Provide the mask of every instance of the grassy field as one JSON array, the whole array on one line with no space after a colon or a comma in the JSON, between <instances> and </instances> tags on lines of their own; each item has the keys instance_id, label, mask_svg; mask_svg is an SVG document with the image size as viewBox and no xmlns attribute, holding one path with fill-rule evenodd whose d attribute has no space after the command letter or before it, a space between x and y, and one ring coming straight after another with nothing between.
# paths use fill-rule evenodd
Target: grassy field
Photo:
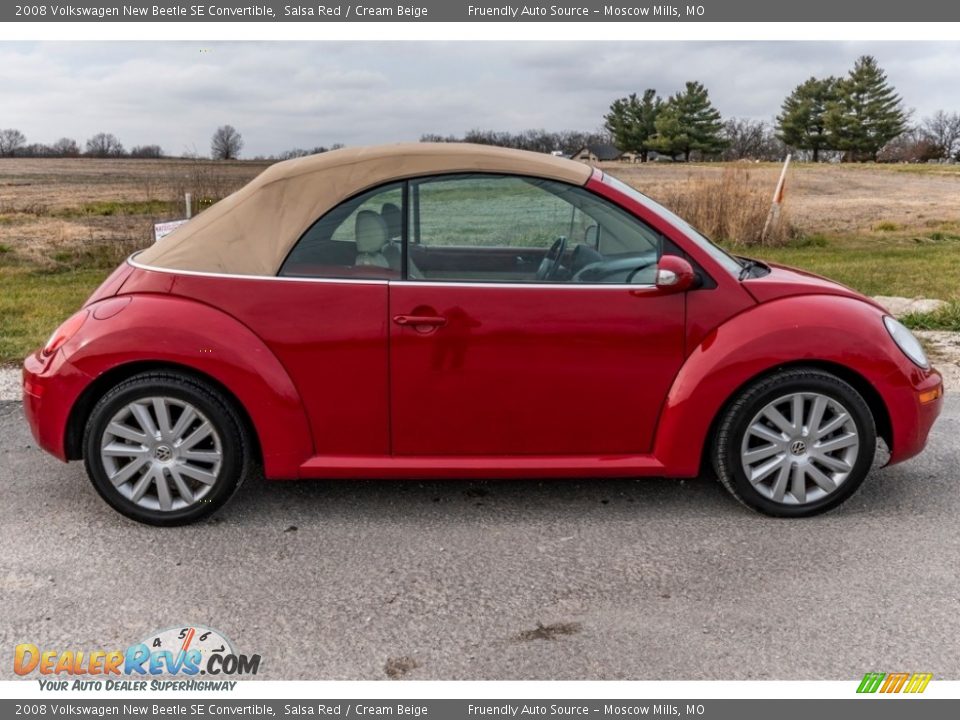
<instances>
[{"instance_id":1,"label":"grassy field","mask_svg":"<svg viewBox=\"0 0 960 720\"><path fill-rule=\"evenodd\" d=\"M42 344L57 325L81 305L83 301L98 284L109 274L109 270L99 269L78 270L53 273L17 273L3 267L0 271L0 283L4 289L0 296L0 361L10 362L22 358L31 350Z\"/></svg>"},{"instance_id":2,"label":"grassy field","mask_svg":"<svg viewBox=\"0 0 960 720\"><path fill-rule=\"evenodd\" d=\"M36 160L4 158L0 160L0 363L14 363L43 342L60 320L70 315L115 265L132 252L151 243L152 223L181 216L183 191L193 192L197 211L245 183L266 167L263 163L172 160L150 161L110 160ZM732 251L821 273L869 294L937 298L956 301L939 315L909 318L914 327L960 328L960 166L856 166L796 165L787 180L785 216L792 227L788 243L778 247L732 247ZM670 204L699 183L709 183L730 171L730 165L610 165L604 168L656 199ZM770 194L780 167L772 164L736 165L758 192Z\"/></svg>"},{"instance_id":3,"label":"grassy field","mask_svg":"<svg viewBox=\"0 0 960 720\"><path fill-rule=\"evenodd\" d=\"M794 266L834 279L869 295L926 297L950 300L960 298L960 235L933 241L928 235L921 237L874 237L869 235L846 237L813 236L783 247L732 250L773 262Z\"/></svg>"}]
</instances>

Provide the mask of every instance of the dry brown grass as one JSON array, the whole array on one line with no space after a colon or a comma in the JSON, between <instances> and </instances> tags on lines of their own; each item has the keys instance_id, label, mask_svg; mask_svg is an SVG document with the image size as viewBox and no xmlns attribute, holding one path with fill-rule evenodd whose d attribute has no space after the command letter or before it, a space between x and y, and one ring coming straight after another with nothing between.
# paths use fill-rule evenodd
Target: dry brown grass
<instances>
[{"instance_id":1,"label":"dry brown grass","mask_svg":"<svg viewBox=\"0 0 960 720\"><path fill-rule=\"evenodd\" d=\"M195 213L242 186L266 167L266 162L217 162L193 160L4 159L0 161L0 247L7 248L5 260L28 263L43 269L55 269L69 262L68 258L81 259L93 253L121 257L152 242L153 223L184 216L183 197L185 192L192 192Z\"/></svg>"},{"instance_id":2,"label":"dry brown grass","mask_svg":"<svg viewBox=\"0 0 960 720\"><path fill-rule=\"evenodd\" d=\"M0 163L0 245L22 258L47 264L54 252L104 242L150 244L153 223L181 216L183 192L193 192L196 211L244 184L266 167L266 163L245 161L52 159L1 158ZM853 166L793 164L787 179L785 211L790 227L781 228L781 233L820 234L888 239L928 233L943 223L960 223L960 167L896 166ZM649 163L641 165L610 163L602 167L680 213L709 235L743 243L758 236L780 168L778 164L691 164Z\"/></svg>"},{"instance_id":3,"label":"dry brown grass","mask_svg":"<svg viewBox=\"0 0 960 720\"><path fill-rule=\"evenodd\" d=\"M681 186L675 186L665 191L660 201L709 237L734 245L752 246L757 245L782 245L796 235L786 212L778 212L768 223L771 207L771 194L763 192L759 184L752 182L750 172L742 168L728 167L720 175L695 177Z\"/></svg>"},{"instance_id":4,"label":"dry brown grass","mask_svg":"<svg viewBox=\"0 0 960 720\"><path fill-rule=\"evenodd\" d=\"M179 194L185 185L194 185L192 191L197 194L209 191L228 191L241 186L264 169L268 163L248 161L225 162L204 160L165 159L159 160L124 160L84 158L60 159L0 158L0 208L12 206L22 207L37 204L53 209L66 208L84 203L101 201L118 202L170 199L172 194Z\"/></svg>"},{"instance_id":5,"label":"dry brown grass","mask_svg":"<svg viewBox=\"0 0 960 720\"><path fill-rule=\"evenodd\" d=\"M787 176L784 208L793 226L803 235L873 235L881 223L893 224L901 235L928 231L933 225L960 221L960 166L841 165L794 163ZM658 201L668 203L670 197L684 194L700 180L716 183L733 165L717 163L708 164L656 163L639 164L603 163L601 167ZM745 169L764 202L769 203L780 171L780 165L772 163L744 164L733 166Z\"/></svg>"}]
</instances>

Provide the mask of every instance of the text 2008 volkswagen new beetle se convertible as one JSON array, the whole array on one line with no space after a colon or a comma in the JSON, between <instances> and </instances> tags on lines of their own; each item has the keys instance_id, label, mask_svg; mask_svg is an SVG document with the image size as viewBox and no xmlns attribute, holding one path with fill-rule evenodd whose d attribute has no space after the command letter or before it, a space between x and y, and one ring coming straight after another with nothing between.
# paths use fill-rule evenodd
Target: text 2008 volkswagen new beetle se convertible
<instances>
[{"instance_id":1,"label":"text 2008 volkswagen new beetle se convertible","mask_svg":"<svg viewBox=\"0 0 960 720\"><path fill-rule=\"evenodd\" d=\"M223 505L246 477L262 469L267 478L470 478L695 476L711 467L731 494L750 507L770 515L800 517L831 509L855 492L871 468L879 437L896 463L920 452L941 406L942 382L911 333L871 300L845 287L800 271L729 256L676 216L616 179L577 162L526 152L458 144L412 144L342 150L276 164L244 187L119 267L24 365L24 408L39 445L62 460L83 459L95 489L118 511L141 522L174 526L204 517Z\"/></svg>"}]
</instances>

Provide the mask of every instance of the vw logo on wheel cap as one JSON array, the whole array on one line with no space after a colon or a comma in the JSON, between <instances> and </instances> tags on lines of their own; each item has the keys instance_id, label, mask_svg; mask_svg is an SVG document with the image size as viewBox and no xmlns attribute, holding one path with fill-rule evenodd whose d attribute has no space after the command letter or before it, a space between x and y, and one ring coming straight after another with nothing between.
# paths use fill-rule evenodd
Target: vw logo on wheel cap
<instances>
[{"instance_id":1,"label":"vw logo on wheel cap","mask_svg":"<svg viewBox=\"0 0 960 720\"><path fill-rule=\"evenodd\" d=\"M806 445L804 441L800 440L795 440L791 445L791 452L795 455L800 455L806 452Z\"/></svg>"}]
</instances>

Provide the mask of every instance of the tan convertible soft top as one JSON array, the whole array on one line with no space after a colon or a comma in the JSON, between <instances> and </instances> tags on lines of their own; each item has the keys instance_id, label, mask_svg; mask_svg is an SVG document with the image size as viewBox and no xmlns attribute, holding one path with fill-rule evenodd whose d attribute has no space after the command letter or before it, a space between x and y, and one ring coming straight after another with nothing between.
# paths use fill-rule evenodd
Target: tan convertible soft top
<instances>
[{"instance_id":1,"label":"tan convertible soft top","mask_svg":"<svg viewBox=\"0 0 960 720\"><path fill-rule=\"evenodd\" d=\"M137 256L137 262L166 269L250 275L274 275L295 242L317 219L344 200L364 190L393 180L440 173L479 172L518 174L557 180L578 185L585 184L593 171L588 165L539 153L460 143L409 143L344 149L277 163L267 169L245 186L205 211Z\"/></svg>"}]
</instances>

